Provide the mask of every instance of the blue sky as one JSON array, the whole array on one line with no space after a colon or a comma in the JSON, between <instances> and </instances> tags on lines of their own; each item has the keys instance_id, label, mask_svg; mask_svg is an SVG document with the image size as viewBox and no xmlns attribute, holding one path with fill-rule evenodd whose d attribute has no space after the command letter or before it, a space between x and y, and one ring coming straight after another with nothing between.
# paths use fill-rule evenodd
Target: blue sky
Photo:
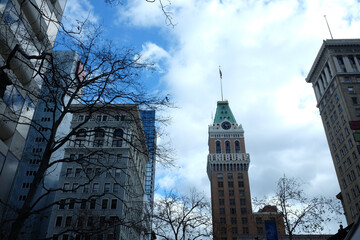
<instances>
[{"instance_id":1,"label":"blue sky","mask_svg":"<svg viewBox=\"0 0 360 240\"><path fill-rule=\"evenodd\" d=\"M250 155L251 162L249 172L252 197L259 197L273 194L275 187L275 183L285 172L287 176L301 178L309 195L321 194L330 197L335 197L339 189L324 132L311 85L305 82L305 78L324 39L330 38L324 17L326 14L334 38L360 38L360 4L355 0L305 0L301 1L291 0L256 1L240 0L172 0L169 9L176 27L166 26L164 16L159 7L158 2L148 3L144 0L123 1L123 4L111 7L98 0L68 0L64 21L70 22L77 18L89 17L90 21L104 24L106 37L112 39L118 47L127 46L134 48L149 60L157 64L159 72L145 74L142 79L149 82L150 91L162 91L171 96L177 108L168 110L165 114L172 117L171 124L164 129L168 134L157 139L160 143L171 141L178 167L171 169L158 167L156 183L160 190L175 188L186 193L190 186L210 196L209 182L206 172L208 126L211 122L220 94L218 66L222 65L224 96L229 102L237 122L242 124L245 131L246 150ZM326 227L325 232L336 232L338 223L336 222Z\"/></svg>"}]
</instances>

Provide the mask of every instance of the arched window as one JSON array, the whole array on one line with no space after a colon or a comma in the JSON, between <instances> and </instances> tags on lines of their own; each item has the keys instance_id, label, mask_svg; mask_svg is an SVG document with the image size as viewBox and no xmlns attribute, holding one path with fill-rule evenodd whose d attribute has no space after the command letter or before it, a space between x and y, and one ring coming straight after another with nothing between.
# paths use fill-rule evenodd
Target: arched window
<instances>
[{"instance_id":1,"label":"arched window","mask_svg":"<svg viewBox=\"0 0 360 240\"><path fill-rule=\"evenodd\" d=\"M216 153L221 153L221 145L220 141L216 141Z\"/></svg>"},{"instance_id":2,"label":"arched window","mask_svg":"<svg viewBox=\"0 0 360 240\"><path fill-rule=\"evenodd\" d=\"M105 130L101 128L95 128L94 133L95 138L93 143L93 147L102 147L104 145L104 141L103 139L105 136Z\"/></svg>"},{"instance_id":3,"label":"arched window","mask_svg":"<svg viewBox=\"0 0 360 240\"><path fill-rule=\"evenodd\" d=\"M95 138L103 138L105 135L105 130L101 128L96 128L95 131Z\"/></svg>"},{"instance_id":4,"label":"arched window","mask_svg":"<svg viewBox=\"0 0 360 240\"><path fill-rule=\"evenodd\" d=\"M122 146L123 134L123 130L121 129L115 129L114 134L113 132L113 137L112 146L115 147L120 147Z\"/></svg>"},{"instance_id":5,"label":"arched window","mask_svg":"<svg viewBox=\"0 0 360 240\"><path fill-rule=\"evenodd\" d=\"M229 143L229 141L225 141L225 149L226 153L231 153L230 141Z\"/></svg>"},{"instance_id":6,"label":"arched window","mask_svg":"<svg viewBox=\"0 0 360 240\"><path fill-rule=\"evenodd\" d=\"M86 130L84 129L79 129L76 134L76 138L81 138L86 137Z\"/></svg>"},{"instance_id":7,"label":"arched window","mask_svg":"<svg viewBox=\"0 0 360 240\"><path fill-rule=\"evenodd\" d=\"M235 151L236 153L240 153L241 148L240 147L240 142L239 141L235 141Z\"/></svg>"}]
</instances>

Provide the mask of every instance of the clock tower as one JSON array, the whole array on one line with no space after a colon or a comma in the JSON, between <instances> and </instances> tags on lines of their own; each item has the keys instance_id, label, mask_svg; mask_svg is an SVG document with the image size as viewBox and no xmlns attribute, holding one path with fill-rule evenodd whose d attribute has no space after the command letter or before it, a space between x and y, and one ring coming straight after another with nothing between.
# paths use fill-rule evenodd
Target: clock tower
<instances>
[{"instance_id":1,"label":"clock tower","mask_svg":"<svg viewBox=\"0 0 360 240\"><path fill-rule=\"evenodd\" d=\"M209 152L207 164L207 172L211 185L211 194L214 240L232 239L236 239L238 235L253 235L255 232L253 221L248 172L250 161L249 153L246 153L244 137L244 131L241 124L237 123L230 108L228 101L218 101L216 112L213 124L209 126Z\"/></svg>"}]
</instances>

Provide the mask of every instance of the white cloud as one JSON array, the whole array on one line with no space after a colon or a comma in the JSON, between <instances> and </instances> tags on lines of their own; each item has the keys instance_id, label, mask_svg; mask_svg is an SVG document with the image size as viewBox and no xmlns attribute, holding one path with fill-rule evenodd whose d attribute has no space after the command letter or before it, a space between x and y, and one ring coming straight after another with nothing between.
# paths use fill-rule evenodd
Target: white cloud
<instances>
[{"instance_id":1,"label":"white cloud","mask_svg":"<svg viewBox=\"0 0 360 240\"><path fill-rule=\"evenodd\" d=\"M147 42L142 45L142 50L140 53L140 55L143 61L153 63L155 68L160 72L164 72L163 71L159 63L163 61L164 61L168 60L170 56L164 49L159 46L155 44L150 42Z\"/></svg>"},{"instance_id":2,"label":"white cloud","mask_svg":"<svg viewBox=\"0 0 360 240\"><path fill-rule=\"evenodd\" d=\"M98 16L95 15L93 6L90 2L89 0L67 0L65 10L62 21L64 24L67 30L68 30L72 28L78 29L76 28L81 25L81 23L87 21L90 23L97 23L98 21Z\"/></svg>"},{"instance_id":3,"label":"white cloud","mask_svg":"<svg viewBox=\"0 0 360 240\"><path fill-rule=\"evenodd\" d=\"M244 125L247 151L251 156L251 167L249 173L252 196L260 197L273 192L276 187L275 183L285 172L287 176L297 177L308 183L307 190L310 195L319 194L334 197L340 191L311 85L305 82L305 78L324 39L330 37L323 14L326 14L334 36L342 38L359 37L357 30L359 26L359 4L355 1L281 1L270 1L266 4L262 1L221 1L197 1L172 1L176 28L161 29L168 34L169 44L168 70L163 79L179 108L171 111L173 124L168 128L181 168L176 171L176 186L186 186L192 185L210 195L209 181L206 174L207 149L207 128L211 121L211 113L215 113L216 101L220 99L218 65L222 65L224 95L229 102L237 121ZM174 172L168 171L157 178L159 182L167 181ZM132 24L142 26L155 26L150 20L148 25L133 20ZM134 19L143 14L137 13ZM338 229L327 229L334 232Z\"/></svg>"}]
</instances>

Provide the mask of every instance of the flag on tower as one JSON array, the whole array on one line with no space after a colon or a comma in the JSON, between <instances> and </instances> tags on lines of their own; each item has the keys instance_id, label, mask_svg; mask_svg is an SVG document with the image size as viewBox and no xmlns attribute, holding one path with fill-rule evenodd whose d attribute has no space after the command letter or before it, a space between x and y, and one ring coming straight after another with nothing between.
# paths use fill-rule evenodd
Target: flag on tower
<instances>
[{"instance_id":1,"label":"flag on tower","mask_svg":"<svg viewBox=\"0 0 360 240\"><path fill-rule=\"evenodd\" d=\"M222 80L222 72L220 67L219 65L219 71L220 77Z\"/></svg>"}]
</instances>

